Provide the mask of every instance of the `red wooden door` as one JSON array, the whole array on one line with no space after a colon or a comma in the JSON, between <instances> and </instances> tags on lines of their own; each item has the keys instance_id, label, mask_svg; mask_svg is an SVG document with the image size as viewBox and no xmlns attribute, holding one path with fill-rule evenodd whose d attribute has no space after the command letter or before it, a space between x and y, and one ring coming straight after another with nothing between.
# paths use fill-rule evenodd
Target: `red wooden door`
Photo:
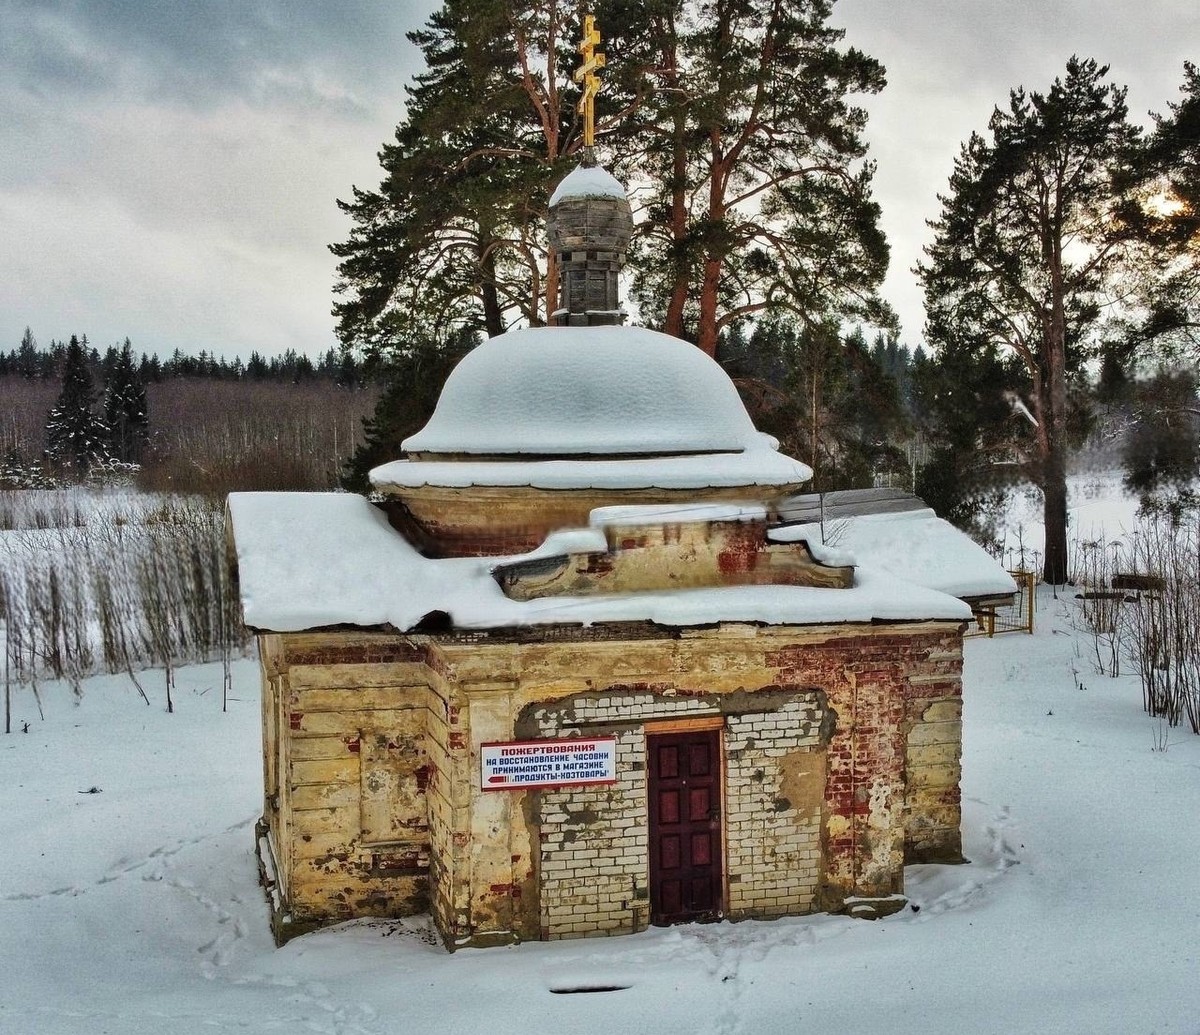
<instances>
[{"instance_id":1,"label":"red wooden door","mask_svg":"<svg viewBox=\"0 0 1200 1035\"><path fill-rule=\"evenodd\" d=\"M651 923L663 925L717 917L722 911L722 848L720 802L720 750L718 730L652 735L648 737L648 774Z\"/></svg>"}]
</instances>

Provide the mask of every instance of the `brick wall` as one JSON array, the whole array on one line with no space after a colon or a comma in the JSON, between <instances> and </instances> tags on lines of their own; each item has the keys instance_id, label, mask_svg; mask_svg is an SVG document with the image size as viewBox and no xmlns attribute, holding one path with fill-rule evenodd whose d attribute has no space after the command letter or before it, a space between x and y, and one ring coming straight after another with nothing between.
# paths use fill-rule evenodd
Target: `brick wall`
<instances>
[{"instance_id":1,"label":"brick wall","mask_svg":"<svg viewBox=\"0 0 1200 1035\"><path fill-rule=\"evenodd\" d=\"M727 847L728 914L734 917L768 917L811 912L822 870L822 818L827 762L822 740L825 715L823 695L809 691L795 697L773 712L737 714L727 719L724 741L726 761L725 810L725 835Z\"/></svg>"},{"instance_id":2,"label":"brick wall","mask_svg":"<svg viewBox=\"0 0 1200 1035\"><path fill-rule=\"evenodd\" d=\"M921 626L873 627L816 641L805 639L768 652L767 659L784 680L823 687L836 717L836 728L829 746L826 835L827 866L826 883L819 898L820 908L837 909L844 895L885 897L901 891L908 829L915 829L936 813L936 824L947 837L958 832L957 764L923 769L920 752L912 767L906 756L912 729L924 722L921 702L961 695L961 629L931 623ZM909 787L931 786L930 794L920 790L909 802ZM942 749L958 751L957 743L941 742ZM944 727L941 734L954 735L952 728Z\"/></svg>"},{"instance_id":3,"label":"brick wall","mask_svg":"<svg viewBox=\"0 0 1200 1035\"><path fill-rule=\"evenodd\" d=\"M649 870L644 721L657 718L677 718L719 714L713 703L699 698L664 699L652 693L616 691L602 695L573 697L555 705L534 708L522 728L537 737L555 737L612 735L617 737L617 785L565 788L539 792L534 812L540 846L540 935L544 939L633 932L647 927Z\"/></svg>"},{"instance_id":4,"label":"brick wall","mask_svg":"<svg viewBox=\"0 0 1200 1035\"><path fill-rule=\"evenodd\" d=\"M399 915L428 907L449 945L637 930L649 916L645 723L720 716L724 723L727 911L732 916L767 916L840 908L846 896L886 896L902 889L904 858L949 858L958 853L961 641L955 624L926 623L903 626L764 627L736 625L651 636L646 629L615 639L591 630L549 629L537 637L445 634L402 638L380 633L291 634L276 639L264 660L277 701L280 809L266 811L280 855L289 861L283 883L296 917L318 922L358 915ZM606 787L481 794L477 752L484 741L605 734L618 737L618 784Z\"/></svg>"},{"instance_id":5,"label":"brick wall","mask_svg":"<svg viewBox=\"0 0 1200 1035\"><path fill-rule=\"evenodd\" d=\"M760 693L723 701L714 695L675 697L615 690L601 696L574 697L556 706L535 708L531 722L537 736L616 735L618 784L610 786L565 788L540 792L537 813L540 847L541 938L632 932L648 923L649 858L646 789L645 722L725 715L724 745L726 758L723 811L726 842L727 914L737 917L770 917L811 911L821 872L821 836L826 757L821 747L828 734L823 696L817 691L792 692L773 687Z\"/></svg>"},{"instance_id":6,"label":"brick wall","mask_svg":"<svg viewBox=\"0 0 1200 1035\"><path fill-rule=\"evenodd\" d=\"M617 738L617 784L542 791L536 813L540 835L540 934L543 939L633 932L646 926L648 863L644 738L639 728L613 731Z\"/></svg>"},{"instance_id":7,"label":"brick wall","mask_svg":"<svg viewBox=\"0 0 1200 1035\"><path fill-rule=\"evenodd\" d=\"M961 846L961 758L962 726L961 641L947 639L931 646L920 666L909 675L905 689L906 764L905 861L950 863L963 861Z\"/></svg>"}]
</instances>

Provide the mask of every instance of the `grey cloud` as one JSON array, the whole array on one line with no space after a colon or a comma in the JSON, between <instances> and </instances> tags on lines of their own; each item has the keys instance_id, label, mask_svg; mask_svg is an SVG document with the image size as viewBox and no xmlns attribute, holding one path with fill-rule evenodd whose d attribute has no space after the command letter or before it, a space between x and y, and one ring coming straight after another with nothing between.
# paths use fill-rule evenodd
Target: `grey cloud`
<instances>
[{"instance_id":1,"label":"grey cloud","mask_svg":"<svg viewBox=\"0 0 1200 1035\"><path fill-rule=\"evenodd\" d=\"M424 18L432 4L412 3L411 19L399 17L395 5L377 2L322 2L318 0L34 0L9 0L0 14L0 75L11 85L30 92L87 95L113 89L203 107L233 96L266 104L286 93L311 104L335 99L349 113L355 106L347 99L395 78L398 57L410 49L402 31Z\"/></svg>"},{"instance_id":2,"label":"grey cloud","mask_svg":"<svg viewBox=\"0 0 1200 1035\"><path fill-rule=\"evenodd\" d=\"M14 347L27 323L42 340L80 330L105 343L130 333L139 347L326 348L331 338L330 295L333 261L325 246L349 229L333 200L379 181L376 151L402 114L403 84L417 68L417 54L403 34L424 22L439 0L0 0L0 281L0 348ZM848 27L846 41L885 62L891 83L882 95L864 100L886 231L893 244L892 271L884 291L902 313L907 342L919 341L923 317L919 292L908 270L916 260L960 142L1019 84L1045 90L1072 52L1111 63L1114 80L1130 84L1129 108L1138 119L1176 99L1184 57L1200 58L1200 7L1192 0L995 0L837 0L833 20Z\"/></svg>"}]
</instances>

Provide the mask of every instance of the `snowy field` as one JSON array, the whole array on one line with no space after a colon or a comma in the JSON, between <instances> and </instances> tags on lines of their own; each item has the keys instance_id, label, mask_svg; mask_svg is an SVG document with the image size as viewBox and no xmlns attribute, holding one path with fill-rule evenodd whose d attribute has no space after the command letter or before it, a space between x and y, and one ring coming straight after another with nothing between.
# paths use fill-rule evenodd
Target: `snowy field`
<instances>
[{"instance_id":1,"label":"snowy field","mask_svg":"<svg viewBox=\"0 0 1200 1035\"><path fill-rule=\"evenodd\" d=\"M1114 470L1074 475L1068 479L1068 550L1071 563L1077 562L1080 544L1102 540L1109 543L1119 540L1125 541L1138 526L1138 501L1124 492L1121 474ZM1042 496L1037 489L1016 490L1008 500L1000 530L1005 565L1010 568L1023 567L1027 570L1040 570L1044 545L1044 529L1042 521Z\"/></svg>"},{"instance_id":2,"label":"snowy field","mask_svg":"<svg viewBox=\"0 0 1200 1035\"><path fill-rule=\"evenodd\" d=\"M64 687L46 686L47 719L39 722L31 698L18 698L18 714L32 729L0 739L4 863L0 895L0 1032L49 1034L239 1032L415 1033L420 1032L945 1032L1195 1033L1200 1030L1200 737L1172 730L1162 751L1160 726L1142 714L1136 680L1095 677L1064 602L1041 596L1037 634L968 641L964 778L967 866L909 868L910 910L876 923L828 917L683 927L606 940L444 953L422 922L349 924L273 949L251 849L261 784L255 664L239 662L230 712L220 713L220 666L195 666L179 672L175 715L147 705L119 678L90 679L77 706ZM554 994L581 985L624 985L624 990L587 994Z\"/></svg>"},{"instance_id":3,"label":"snowy field","mask_svg":"<svg viewBox=\"0 0 1200 1035\"><path fill-rule=\"evenodd\" d=\"M1200 1024L1200 738L1145 717L1137 679L1096 676L1088 637L1076 628L1072 602L1041 591L1036 634L967 641L963 824L968 865L910 867L906 877L912 908L878 923L827 917L678 927L629 937L444 953L423 921L351 923L273 947L251 847L262 791L256 663L238 662L230 711L222 714L219 664L179 669L173 716L161 707L160 673L145 673L149 708L123 676L90 678L77 705L64 685L44 684L45 721L25 688L15 700L14 724L29 720L29 732L0 737L0 1032L10 1035L317 1032L362 1035L393 1033L825 1033L1198 1033ZM623 986L615 991L563 994L581 986Z\"/></svg>"}]
</instances>

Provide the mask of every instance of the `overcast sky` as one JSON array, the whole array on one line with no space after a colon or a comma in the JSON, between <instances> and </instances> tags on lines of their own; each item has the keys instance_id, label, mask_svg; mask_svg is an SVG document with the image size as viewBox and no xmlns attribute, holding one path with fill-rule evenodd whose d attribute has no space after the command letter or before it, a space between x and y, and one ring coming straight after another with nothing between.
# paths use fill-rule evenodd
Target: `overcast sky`
<instances>
[{"instance_id":1,"label":"overcast sky","mask_svg":"<svg viewBox=\"0 0 1200 1035\"><path fill-rule=\"evenodd\" d=\"M376 152L402 115L403 84L416 69L416 54L403 35L427 18L434 0L0 0L0 349L14 348L27 324L41 343L83 332L100 348L130 336L136 349L274 353L292 347L315 355L334 343L331 317L333 260L326 247L349 229L334 200L379 182ZM1190 0L838 0L834 20L848 29L847 39L886 65L890 86L867 103L879 201L894 257L884 292L902 316L905 340L916 344L922 331L921 299L911 273L959 145L1018 84L1045 90L1073 52L1111 64L1113 79L1129 85L1130 110L1140 121L1178 97L1184 59L1200 60L1200 3Z\"/></svg>"}]
</instances>

